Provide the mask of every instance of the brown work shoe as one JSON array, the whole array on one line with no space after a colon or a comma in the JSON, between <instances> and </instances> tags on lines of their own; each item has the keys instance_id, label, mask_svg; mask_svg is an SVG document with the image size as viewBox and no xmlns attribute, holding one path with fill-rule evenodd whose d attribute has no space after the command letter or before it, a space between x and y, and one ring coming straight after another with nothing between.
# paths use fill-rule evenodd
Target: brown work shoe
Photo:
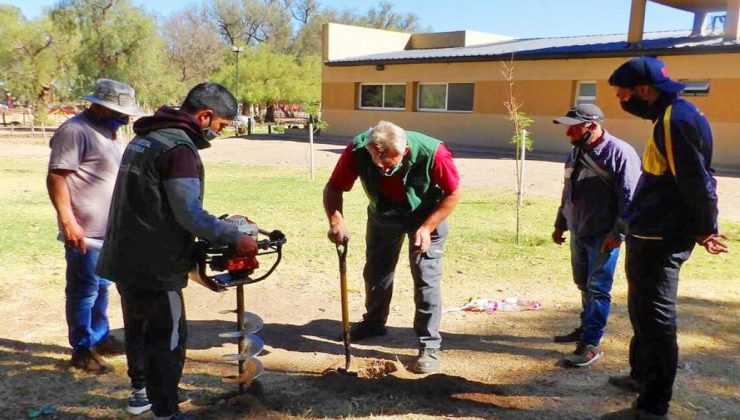
<instances>
[{"instance_id":1,"label":"brown work shoe","mask_svg":"<svg viewBox=\"0 0 740 420\"><path fill-rule=\"evenodd\" d=\"M119 355L125 353L125 343L110 334L107 338L97 344L93 347L94 351L99 355Z\"/></svg>"},{"instance_id":2,"label":"brown work shoe","mask_svg":"<svg viewBox=\"0 0 740 420\"><path fill-rule=\"evenodd\" d=\"M82 370L89 373L98 374L104 374L114 371L113 367L105 363L99 355L93 349L77 349L72 353L71 363L72 367Z\"/></svg>"}]
</instances>

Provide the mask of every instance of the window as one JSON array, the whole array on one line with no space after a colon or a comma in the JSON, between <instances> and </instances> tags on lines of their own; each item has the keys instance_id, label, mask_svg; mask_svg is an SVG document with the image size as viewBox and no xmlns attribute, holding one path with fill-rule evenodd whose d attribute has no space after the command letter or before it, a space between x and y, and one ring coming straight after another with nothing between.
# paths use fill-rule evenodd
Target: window
<instances>
[{"instance_id":1,"label":"window","mask_svg":"<svg viewBox=\"0 0 740 420\"><path fill-rule=\"evenodd\" d=\"M577 91L575 101L575 105L584 104L595 104L596 100L596 83L591 81L583 81L578 83Z\"/></svg>"},{"instance_id":2,"label":"window","mask_svg":"<svg viewBox=\"0 0 740 420\"><path fill-rule=\"evenodd\" d=\"M405 104L406 86L403 84L362 84L360 87L360 103L359 105L361 109L390 109L401 110L405 109Z\"/></svg>"},{"instance_id":3,"label":"window","mask_svg":"<svg viewBox=\"0 0 740 420\"><path fill-rule=\"evenodd\" d=\"M469 112L473 111L474 87L474 83L460 83L430 84L427 83L423 84L419 84L418 99L418 109L424 111L448 111Z\"/></svg>"},{"instance_id":4,"label":"window","mask_svg":"<svg viewBox=\"0 0 740 420\"><path fill-rule=\"evenodd\" d=\"M682 91L682 95L687 96L708 96L710 88L710 82L705 80L706 81L688 80L680 80L680 82L685 84L686 88Z\"/></svg>"}]
</instances>

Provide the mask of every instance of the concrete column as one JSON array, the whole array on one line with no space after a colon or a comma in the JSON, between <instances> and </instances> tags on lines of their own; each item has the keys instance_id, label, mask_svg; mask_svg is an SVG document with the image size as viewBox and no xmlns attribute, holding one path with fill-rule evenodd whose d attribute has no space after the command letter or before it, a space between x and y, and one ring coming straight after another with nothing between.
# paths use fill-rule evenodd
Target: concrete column
<instances>
[{"instance_id":1,"label":"concrete column","mask_svg":"<svg viewBox=\"0 0 740 420\"><path fill-rule=\"evenodd\" d=\"M704 34L703 31L705 24L707 13L705 12L694 12L694 19L693 23L691 36L700 36Z\"/></svg>"},{"instance_id":2,"label":"concrete column","mask_svg":"<svg viewBox=\"0 0 740 420\"><path fill-rule=\"evenodd\" d=\"M725 28L724 39L727 41L740 41L740 0L727 0L727 13L725 23Z\"/></svg>"},{"instance_id":3,"label":"concrete column","mask_svg":"<svg viewBox=\"0 0 740 420\"><path fill-rule=\"evenodd\" d=\"M630 16L629 30L628 32L627 43L631 45L642 43L643 37L647 0L632 0Z\"/></svg>"}]
</instances>

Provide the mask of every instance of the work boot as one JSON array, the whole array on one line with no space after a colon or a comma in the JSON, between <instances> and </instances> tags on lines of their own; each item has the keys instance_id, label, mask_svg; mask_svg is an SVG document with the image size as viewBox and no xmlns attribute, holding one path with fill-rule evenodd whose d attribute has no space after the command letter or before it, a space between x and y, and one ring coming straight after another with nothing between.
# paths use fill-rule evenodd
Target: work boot
<instances>
[{"instance_id":1,"label":"work boot","mask_svg":"<svg viewBox=\"0 0 740 420\"><path fill-rule=\"evenodd\" d=\"M644 387L642 383L636 379L629 375L624 375L622 376L609 376L608 381L609 384L616 387L629 392L641 393Z\"/></svg>"},{"instance_id":2,"label":"work boot","mask_svg":"<svg viewBox=\"0 0 740 420\"><path fill-rule=\"evenodd\" d=\"M563 335L557 335L553 337L553 341L557 343L564 343L579 342L581 339L582 329L579 325L579 327L575 329L570 333Z\"/></svg>"},{"instance_id":3,"label":"work boot","mask_svg":"<svg viewBox=\"0 0 740 420\"><path fill-rule=\"evenodd\" d=\"M116 355L125 354L125 343L118 339L113 336L109 335L107 338L96 344L93 348L96 353L100 355Z\"/></svg>"},{"instance_id":4,"label":"work boot","mask_svg":"<svg viewBox=\"0 0 740 420\"><path fill-rule=\"evenodd\" d=\"M424 374L433 373L439 369L441 362L441 350L437 348L421 348L418 355L409 367L409 370L415 373Z\"/></svg>"},{"instance_id":5,"label":"work boot","mask_svg":"<svg viewBox=\"0 0 740 420\"><path fill-rule=\"evenodd\" d=\"M114 371L113 367L105 363L99 355L94 350L87 348L82 348L73 350L71 361L71 365L75 368L82 370L89 373L98 374L104 374Z\"/></svg>"},{"instance_id":6,"label":"work boot","mask_svg":"<svg viewBox=\"0 0 740 420\"><path fill-rule=\"evenodd\" d=\"M588 366L603 356L603 353L598 346L594 346L589 344L584 345L579 343L574 353L563 358L562 361L566 366L577 367L583 367Z\"/></svg>"},{"instance_id":7,"label":"work boot","mask_svg":"<svg viewBox=\"0 0 740 420\"><path fill-rule=\"evenodd\" d=\"M379 336L383 336L387 334L387 328L384 326L379 326L370 324L364 320L359 322L352 325L350 329L350 341L353 343L358 342L365 339Z\"/></svg>"}]
</instances>

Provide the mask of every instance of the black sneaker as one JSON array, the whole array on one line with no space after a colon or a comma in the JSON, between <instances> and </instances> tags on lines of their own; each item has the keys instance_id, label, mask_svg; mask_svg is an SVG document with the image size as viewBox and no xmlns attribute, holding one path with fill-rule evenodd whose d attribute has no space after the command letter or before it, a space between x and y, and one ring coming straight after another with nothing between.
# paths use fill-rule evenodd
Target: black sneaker
<instances>
[{"instance_id":1,"label":"black sneaker","mask_svg":"<svg viewBox=\"0 0 740 420\"><path fill-rule=\"evenodd\" d=\"M624 375L622 376L609 376L608 381L609 384L616 387L626 391L638 393L642 392L644 387L642 383L629 375Z\"/></svg>"},{"instance_id":2,"label":"black sneaker","mask_svg":"<svg viewBox=\"0 0 740 420\"><path fill-rule=\"evenodd\" d=\"M570 333L563 335L557 335L553 337L553 341L557 343L565 343L578 342L581 340L582 328L578 327Z\"/></svg>"},{"instance_id":3,"label":"black sneaker","mask_svg":"<svg viewBox=\"0 0 740 420\"><path fill-rule=\"evenodd\" d=\"M387 328L384 326L378 326L372 325L363 320L359 322L352 325L350 329L350 341L354 343L365 339L379 336L383 336L387 334Z\"/></svg>"},{"instance_id":4,"label":"black sneaker","mask_svg":"<svg viewBox=\"0 0 740 420\"><path fill-rule=\"evenodd\" d=\"M424 374L433 373L439 369L441 362L441 350L437 348L423 348L419 350L419 354L409 367L409 370L415 373Z\"/></svg>"},{"instance_id":5,"label":"black sneaker","mask_svg":"<svg viewBox=\"0 0 740 420\"><path fill-rule=\"evenodd\" d=\"M146 393L146 389L142 388L141 390L133 390L128 399L127 406L127 412L133 415L139 415L151 409L151 403L148 398Z\"/></svg>"}]
</instances>

